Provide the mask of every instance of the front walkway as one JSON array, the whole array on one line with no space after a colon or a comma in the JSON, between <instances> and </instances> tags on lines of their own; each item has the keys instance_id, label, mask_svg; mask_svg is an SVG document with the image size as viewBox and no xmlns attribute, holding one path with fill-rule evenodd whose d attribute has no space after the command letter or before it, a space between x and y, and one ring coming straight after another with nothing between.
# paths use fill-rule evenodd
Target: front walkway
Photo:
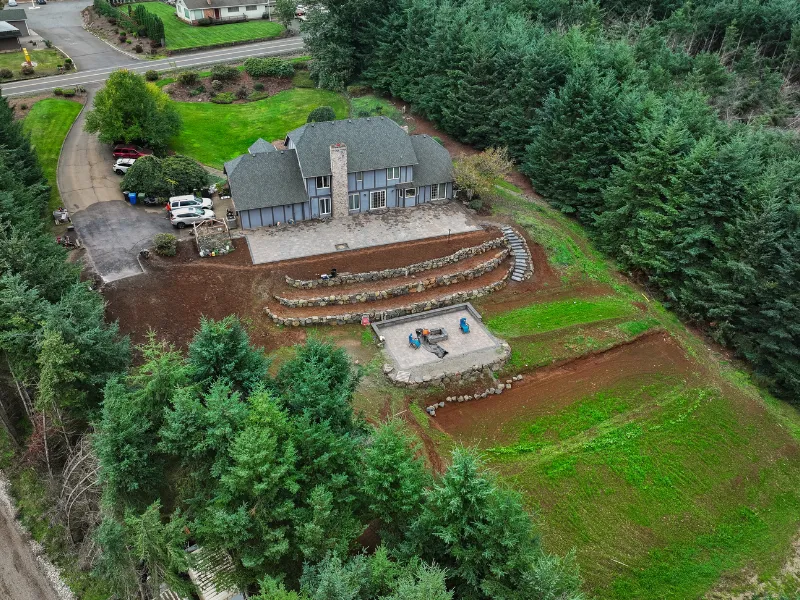
<instances>
[{"instance_id":1,"label":"front walkway","mask_svg":"<svg viewBox=\"0 0 800 600\"><path fill-rule=\"evenodd\" d=\"M422 239L476 231L482 229L456 201L444 204L429 204L407 209L391 209L381 214L365 213L339 220L319 221L308 221L286 226L248 230L246 236L254 264L269 263L336 252L412 241Z\"/></svg>"}]
</instances>

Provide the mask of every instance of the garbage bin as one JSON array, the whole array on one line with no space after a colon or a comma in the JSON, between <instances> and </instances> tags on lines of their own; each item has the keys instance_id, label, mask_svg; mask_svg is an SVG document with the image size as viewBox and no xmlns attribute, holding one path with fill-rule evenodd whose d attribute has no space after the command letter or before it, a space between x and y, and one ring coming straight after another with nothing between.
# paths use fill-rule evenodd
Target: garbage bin
<instances>
[{"instance_id":1,"label":"garbage bin","mask_svg":"<svg viewBox=\"0 0 800 600\"><path fill-rule=\"evenodd\" d=\"M129 200L131 205L135 205L137 201L137 194L134 192L129 192L128 195Z\"/></svg>"}]
</instances>

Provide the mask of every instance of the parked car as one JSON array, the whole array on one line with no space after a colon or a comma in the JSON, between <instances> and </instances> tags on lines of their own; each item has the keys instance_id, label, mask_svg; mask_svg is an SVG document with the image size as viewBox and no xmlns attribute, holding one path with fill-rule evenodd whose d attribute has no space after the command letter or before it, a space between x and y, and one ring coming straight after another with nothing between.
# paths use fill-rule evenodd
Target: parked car
<instances>
[{"instance_id":1,"label":"parked car","mask_svg":"<svg viewBox=\"0 0 800 600\"><path fill-rule=\"evenodd\" d=\"M36 0L36 4L39 5L45 5L47 4L47 0Z\"/></svg>"},{"instance_id":2,"label":"parked car","mask_svg":"<svg viewBox=\"0 0 800 600\"><path fill-rule=\"evenodd\" d=\"M171 214L170 221L173 226L180 229L190 225L214 218L215 214L213 211L196 207L186 207L175 210Z\"/></svg>"},{"instance_id":3,"label":"parked car","mask_svg":"<svg viewBox=\"0 0 800 600\"><path fill-rule=\"evenodd\" d=\"M134 158L119 158L115 163L113 167L114 172L120 175L124 175L131 166L135 163L136 159Z\"/></svg>"},{"instance_id":4,"label":"parked car","mask_svg":"<svg viewBox=\"0 0 800 600\"><path fill-rule=\"evenodd\" d=\"M190 194L188 195L177 196L169 198L167 210L174 211L177 209L187 207L194 207L206 209L213 209L213 203L211 199L207 198L198 198Z\"/></svg>"},{"instance_id":5,"label":"parked car","mask_svg":"<svg viewBox=\"0 0 800 600\"><path fill-rule=\"evenodd\" d=\"M297 5L295 15L299 17L307 14L307 8L303 5Z\"/></svg>"},{"instance_id":6,"label":"parked car","mask_svg":"<svg viewBox=\"0 0 800 600\"><path fill-rule=\"evenodd\" d=\"M152 154L152 150L143 149L137 146L122 144L117 144L113 150L113 156L116 158L131 158L135 159Z\"/></svg>"},{"instance_id":7,"label":"parked car","mask_svg":"<svg viewBox=\"0 0 800 600\"><path fill-rule=\"evenodd\" d=\"M18 5L17 1L15 0L8 0L7 5L7 7L17 7Z\"/></svg>"}]
</instances>

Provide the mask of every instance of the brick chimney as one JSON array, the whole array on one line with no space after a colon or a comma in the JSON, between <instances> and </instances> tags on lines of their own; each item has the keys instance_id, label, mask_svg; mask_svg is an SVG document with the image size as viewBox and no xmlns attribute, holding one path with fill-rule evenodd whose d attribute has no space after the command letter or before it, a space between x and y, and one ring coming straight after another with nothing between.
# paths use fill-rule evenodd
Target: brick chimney
<instances>
[{"instance_id":1,"label":"brick chimney","mask_svg":"<svg viewBox=\"0 0 800 600\"><path fill-rule=\"evenodd\" d=\"M348 174L347 151L346 145L342 143L338 143L330 146L331 182L331 192L332 218L337 219L347 217L349 213L348 206Z\"/></svg>"}]
</instances>

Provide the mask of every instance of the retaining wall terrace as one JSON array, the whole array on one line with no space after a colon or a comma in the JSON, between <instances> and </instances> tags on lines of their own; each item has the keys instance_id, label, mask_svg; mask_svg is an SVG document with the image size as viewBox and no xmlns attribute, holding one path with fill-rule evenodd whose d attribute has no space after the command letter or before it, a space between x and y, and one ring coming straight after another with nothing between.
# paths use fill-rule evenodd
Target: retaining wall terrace
<instances>
[{"instance_id":1,"label":"retaining wall terrace","mask_svg":"<svg viewBox=\"0 0 800 600\"><path fill-rule=\"evenodd\" d=\"M309 298L287 298L275 295L275 297L281 305L292 308L314 306L325 306L364 303L421 292L432 288L448 286L457 283L474 279L494 270L504 261L509 254L509 248L503 248L495 257L476 266L462 271L421 280L415 283L407 283L385 290L369 292L359 292L347 294L324 296Z\"/></svg>"},{"instance_id":2,"label":"retaining wall terrace","mask_svg":"<svg viewBox=\"0 0 800 600\"><path fill-rule=\"evenodd\" d=\"M344 273L334 278L307 280L294 279L288 276L285 277L286 283L293 287L303 289L313 289L319 287L331 287L353 283L371 282L400 277L404 277L428 270L439 268L499 247L508 247L509 243L503 236L475 246L461 249L448 256L428 260L403 267L376 271L357 273Z\"/></svg>"},{"instance_id":3,"label":"retaining wall terrace","mask_svg":"<svg viewBox=\"0 0 800 600\"><path fill-rule=\"evenodd\" d=\"M328 315L304 317L283 317L274 313L267 307L264 311L275 324L291 326L338 325L361 323L363 316L367 315L373 322L426 311L459 303L485 296L505 287L510 276L510 270L498 281L480 288L458 292L430 300L413 303L396 308L382 311L370 311L366 310L336 315Z\"/></svg>"}]
</instances>

